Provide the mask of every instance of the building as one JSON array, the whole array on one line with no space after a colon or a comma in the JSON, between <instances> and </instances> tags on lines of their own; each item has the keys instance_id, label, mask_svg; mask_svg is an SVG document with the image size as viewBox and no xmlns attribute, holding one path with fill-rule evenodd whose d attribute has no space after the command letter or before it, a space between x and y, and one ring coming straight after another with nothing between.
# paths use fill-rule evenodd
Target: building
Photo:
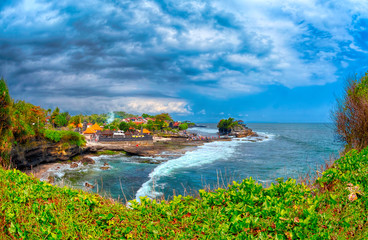
<instances>
[{"instance_id":1,"label":"building","mask_svg":"<svg viewBox=\"0 0 368 240\"><path fill-rule=\"evenodd\" d=\"M87 128L83 133L84 137L85 135L86 140L91 141L92 141L96 134L96 131L90 127L91 128Z\"/></svg>"}]
</instances>

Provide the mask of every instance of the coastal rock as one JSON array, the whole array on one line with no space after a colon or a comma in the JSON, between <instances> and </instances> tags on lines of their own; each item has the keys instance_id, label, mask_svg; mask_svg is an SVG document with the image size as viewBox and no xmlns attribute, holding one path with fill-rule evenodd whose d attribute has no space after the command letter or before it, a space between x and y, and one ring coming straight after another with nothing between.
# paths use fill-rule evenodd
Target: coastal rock
<instances>
[{"instance_id":1,"label":"coastal rock","mask_svg":"<svg viewBox=\"0 0 368 240\"><path fill-rule=\"evenodd\" d=\"M85 187L92 189L95 187L94 185L90 184L87 182L85 183Z\"/></svg>"},{"instance_id":2,"label":"coastal rock","mask_svg":"<svg viewBox=\"0 0 368 240\"><path fill-rule=\"evenodd\" d=\"M51 184L53 184L55 180L53 176L48 176L47 181L48 182Z\"/></svg>"},{"instance_id":3,"label":"coastal rock","mask_svg":"<svg viewBox=\"0 0 368 240\"><path fill-rule=\"evenodd\" d=\"M78 164L76 163L72 163L70 166L70 168L77 168L78 166Z\"/></svg>"},{"instance_id":4,"label":"coastal rock","mask_svg":"<svg viewBox=\"0 0 368 240\"><path fill-rule=\"evenodd\" d=\"M88 157L83 157L83 159L79 161L83 164L95 164L95 162L92 158Z\"/></svg>"},{"instance_id":5,"label":"coastal rock","mask_svg":"<svg viewBox=\"0 0 368 240\"><path fill-rule=\"evenodd\" d=\"M66 148L60 143L54 143L49 141L43 140L38 140L34 139L24 144L19 144L13 147L11 153L12 157L12 161L15 167L19 169L29 169L35 166L46 163L51 163L61 161L66 161L89 150L86 148L82 148L76 145L73 145Z\"/></svg>"},{"instance_id":6,"label":"coastal rock","mask_svg":"<svg viewBox=\"0 0 368 240\"><path fill-rule=\"evenodd\" d=\"M259 137L259 135L251 130L252 129L244 129L246 130L239 131L235 131L229 134L230 136L234 136L238 138L249 137L249 136L254 137Z\"/></svg>"},{"instance_id":7,"label":"coastal rock","mask_svg":"<svg viewBox=\"0 0 368 240\"><path fill-rule=\"evenodd\" d=\"M102 166L104 167L100 167L100 169L105 170L107 170L111 167L107 166Z\"/></svg>"}]
</instances>

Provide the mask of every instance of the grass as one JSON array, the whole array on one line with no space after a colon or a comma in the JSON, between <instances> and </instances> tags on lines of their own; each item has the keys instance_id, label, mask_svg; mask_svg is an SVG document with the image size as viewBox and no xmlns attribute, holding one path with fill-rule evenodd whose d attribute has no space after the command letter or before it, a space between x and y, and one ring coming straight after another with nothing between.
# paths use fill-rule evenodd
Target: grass
<instances>
[{"instance_id":1,"label":"grass","mask_svg":"<svg viewBox=\"0 0 368 240\"><path fill-rule=\"evenodd\" d=\"M80 146L84 146L86 143L85 137L77 132L60 130L44 129L44 137L47 139L52 141L56 143L61 142L66 145L63 147L67 147L69 146L68 144Z\"/></svg>"},{"instance_id":2,"label":"grass","mask_svg":"<svg viewBox=\"0 0 368 240\"><path fill-rule=\"evenodd\" d=\"M107 150L103 150L105 151L100 151L94 154L95 155L99 156L102 155L115 155L124 154L127 152L121 151L117 151Z\"/></svg>"},{"instance_id":3,"label":"grass","mask_svg":"<svg viewBox=\"0 0 368 240\"><path fill-rule=\"evenodd\" d=\"M359 153L354 149L338 160L318 177L313 185L308 186L293 179L278 179L277 183L265 188L251 178L231 184L227 189L220 188L214 191L199 190L199 197L184 196L176 196L169 202L165 201L159 202L145 198L141 198L141 203L132 200L129 207L97 195L70 189L66 187L60 188L38 180L16 170L0 170L0 239L172 239L368 239L368 233L368 195L368 147Z\"/></svg>"}]
</instances>

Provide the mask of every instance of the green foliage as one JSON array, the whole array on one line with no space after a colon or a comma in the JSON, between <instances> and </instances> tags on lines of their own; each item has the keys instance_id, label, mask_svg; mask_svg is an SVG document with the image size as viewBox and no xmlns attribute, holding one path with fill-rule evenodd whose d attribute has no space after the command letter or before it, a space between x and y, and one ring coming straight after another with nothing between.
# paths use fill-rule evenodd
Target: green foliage
<instances>
[{"instance_id":1,"label":"green foliage","mask_svg":"<svg viewBox=\"0 0 368 240\"><path fill-rule=\"evenodd\" d=\"M72 123L76 126L81 123L82 123L83 115L74 115L76 116L72 116L69 121L69 125L70 124Z\"/></svg>"},{"instance_id":2,"label":"green foliage","mask_svg":"<svg viewBox=\"0 0 368 240\"><path fill-rule=\"evenodd\" d=\"M180 130L184 130L188 129L188 124L186 123L182 123L184 124L180 124L179 127Z\"/></svg>"},{"instance_id":3,"label":"green foliage","mask_svg":"<svg viewBox=\"0 0 368 240\"><path fill-rule=\"evenodd\" d=\"M342 99L338 99L337 106L333 114L334 119L336 128L336 132L342 141L346 143L346 151L354 148L360 150L368 146L368 71L364 76L359 79L348 79L348 83L344 90L344 95Z\"/></svg>"},{"instance_id":4,"label":"green foliage","mask_svg":"<svg viewBox=\"0 0 368 240\"><path fill-rule=\"evenodd\" d=\"M34 106L33 104L27 103L24 101L18 101L13 104L13 134L16 141L20 143L23 143L32 138L42 136L41 132L45 126L45 121L46 121L44 109L43 109L38 106Z\"/></svg>"},{"instance_id":5,"label":"green foliage","mask_svg":"<svg viewBox=\"0 0 368 240\"><path fill-rule=\"evenodd\" d=\"M128 130L130 126L129 123L122 121L119 125L119 129L124 131L124 132Z\"/></svg>"},{"instance_id":6,"label":"green foliage","mask_svg":"<svg viewBox=\"0 0 368 240\"><path fill-rule=\"evenodd\" d=\"M122 151L118 151L104 150L105 151L100 151L95 154L96 155L100 156L101 155L116 155L121 154L126 152Z\"/></svg>"},{"instance_id":7,"label":"green foliage","mask_svg":"<svg viewBox=\"0 0 368 240\"><path fill-rule=\"evenodd\" d=\"M234 182L225 189L220 188L211 192L199 190L199 198L176 196L169 202L159 202L141 197L141 202L131 201L129 208L96 195L70 189L55 187L17 171L7 171L0 169L0 219L0 239L72 239L76 236L82 239L223 239L366 239L368 235L366 220L368 212L368 147L360 152L353 150L335 162L332 168L325 171L312 188L299 184L293 179L279 179L266 188L251 178L245 179L241 182Z\"/></svg>"},{"instance_id":8,"label":"green foliage","mask_svg":"<svg viewBox=\"0 0 368 240\"><path fill-rule=\"evenodd\" d=\"M143 113L141 116L144 118L154 118L154 116L152 115L148 115L150 114Z\"/></svg>"},{"instance_id":9,"label":"green foliage","mask_svg":"<svg viewBox=\"0 0 368 240\"><path fill-rule=\"evenodd\" d=\"M120 123L121 120L119 119L114 119L114 121L109 124L105 125L104 129L117 130L119 129Z\"/></svg>"},{"instance_id":10,"label":"green foliage","mask_svg":"<svg viewBox=\"0 0 368 240\"><path fill-rule=\"evenodd\" d=\"M217 127L218 128L220 133L226 134L231 132L231 130L233 127L238 125L238 122L234 121L234 118L229 117L228 119L221 119L218 124Z\"/></svg>"},{"instance_id":11,"label":"green foliage","mask_svg":"<svg viewBox=\"0 0 368 240\"><path fill-rule=\"evenodd\" d=\"M57 106L54 111L52 113L49 120L51 124L55 127L55 118L60 114L60 110Z\"/></svg>"},{"instance_id":12,"label":"green foliage","mask_svg":"<svg viewBox=\"0 0 368 240\"><path fill-rule=\"evenodd\" d=\"M173 120L169 114L167 113L163 113L159 114L154 117L156 120L157 121L165 121L165 120L170 122L174 121Z\"/></svg>"},{"instance_id":13,"label":"green foliage","mask_svg":"<svg viewBox=\"0 0 368 240\"><path fill-rule=\"evenodd\" d=\"M107 123L107 119L109 118L108 114L91 114L93 115L85 116L83 117L82 122L85 121L90 122L94 124L94 123L98 123L98 125L104 125L102 124Z\"/></svg>"},{"instance_id":14,"label":"green foliage","mask_svg":"<svg viewBox=\"0 0 368 240\"><path fill-rule=\"evenodd\" d=\"M76 132L70 131L54 130L50 129L46 129L44 132L44 137L47 139L52 141L56 143L58 142L67 143L71 145L84 146L86 142L84 136Z\"/></svg>"},{"instance_id":15,"label":"green foliage","mask_svg":"<svg viewBox=\"0 0 368 240\"><path fill-rule=\"evenodd\" d=\"M2 77L0 80L0 165L8 168L11 164L11 158L10 153L12 145L11 143L13 138L12 129L11 106L11 100L6 82Z\"/></svg>"},{"instance_id":16,"label":"green foliage","mask_svg":"<svg viewBox=\"0 0 368 240\"><path fill-rule=\"evenodd\" d=\"M60 127L64 127L68 125L68 120L69 122L70 117L69 113L65 112L63 113L62 113L58 115L54 118L54 122L55 126Z\"/></svg>"},{"instance_id":17,"label":"green foliage","mask_svg":"<svg viewBox=\"0 0 368 240\"><path fill-rule=\"evenodd\" d=\"M125 119L123 118L128 118L137 117L137 115L132 114L124 112L125 111L115 111L114 113L114 117L116 118Z\"/></svg>"}]
</instances>

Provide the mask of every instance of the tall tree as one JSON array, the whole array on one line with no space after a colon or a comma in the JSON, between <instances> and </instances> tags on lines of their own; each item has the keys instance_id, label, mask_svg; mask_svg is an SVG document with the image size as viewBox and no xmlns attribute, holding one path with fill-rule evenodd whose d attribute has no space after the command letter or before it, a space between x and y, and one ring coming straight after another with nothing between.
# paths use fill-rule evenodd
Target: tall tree
<instances>
[{"instance_id":1,"label":"tall tree","mask_svg":"<svg viewBox=\"0 0 368 240\"><path fill-rule=\"evenodd\" d=\"M12 132L11 109L11 104L12 104L7 85L4 79L1 77L0 84L0 164L4 167L10 167L11 163L11 157L10 153L12 145Z\"/></svg>"}]
</instances>

